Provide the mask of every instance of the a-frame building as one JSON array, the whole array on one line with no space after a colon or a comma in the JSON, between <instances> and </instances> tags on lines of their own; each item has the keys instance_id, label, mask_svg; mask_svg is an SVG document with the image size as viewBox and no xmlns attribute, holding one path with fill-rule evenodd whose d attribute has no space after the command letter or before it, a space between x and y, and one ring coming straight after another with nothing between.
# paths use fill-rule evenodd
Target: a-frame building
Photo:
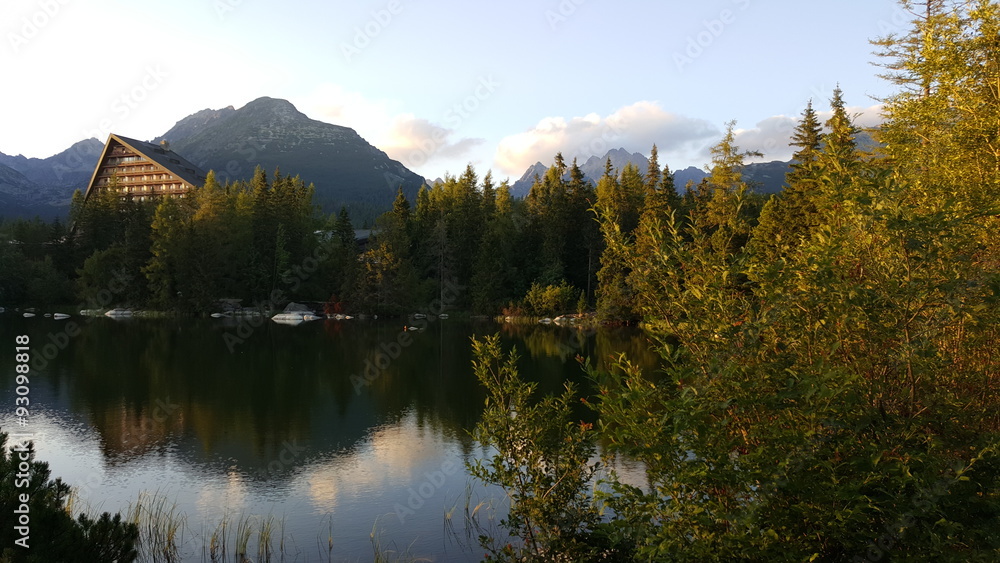
<instances>
[{"instance_id":1,"label":"a-frame building","mask_svg":"<svg viewBox=\"0 0 1000 563\"><path fill-rule=\"evenodd\" d=\"M110 134L85 194L85 200L98 191L113 189L124 199L133 199L144 201L166 197L183 197L193 189L204 184L206 175L202 170L165 146L132 139L114 134Z\"/></svg>"}]
</instances>

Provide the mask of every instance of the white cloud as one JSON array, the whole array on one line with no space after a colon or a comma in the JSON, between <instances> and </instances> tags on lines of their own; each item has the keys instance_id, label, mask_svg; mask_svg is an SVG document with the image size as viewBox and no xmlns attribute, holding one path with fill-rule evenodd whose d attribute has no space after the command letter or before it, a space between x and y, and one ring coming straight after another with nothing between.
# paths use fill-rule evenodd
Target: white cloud
<instances>
[{"instance_id":1,"label":"white cloud","mask_svg":"<svg viewBox=\"0 0 1000 563\"><path fill-rule=\"evenodd\" d=\"M395 117L386 135L385 146L379 146L393 158L400 161L409 168L416 169L424 167L430 162L466 157L472 149L484 143L484 139L468 138L453 139L454 130L442 126L425 119L416 117L411 114L403 114Z\"/></svg>"},{"instance_id":2,"label":"white cloud","mask_svg":"<svg viewBox=\"0 0 1000 563\"><path fill-rule=\"evenodd\" d=\"M794 129L798 122L798 118L781 115L768 118L757 123L756 127L748 129L736 128L735 133L735 143L742 151L757 151L763 154L762 158L752 160L759 161L788 160L794 151L788 144ZM710 154L706 149L705 156Z\"/></svg>"},{"instance_id":3,"label":"white cloud","mask_svg":"<svg viewBox=\"0 0 1000 563\"><path fill-rule=\"evenodd\" d=\"M759 122L752 128L735 130L737 146L742 150L763 152L763 158L752 159L753 161L764 162L779 160L785 161L790 160L797 147L788 146L794 130L802 116L793 117L782 115L767 118ZM851 106L846 108L849 115L853 116L855 125L860 128L875 127L883 122L881 104L867 107ZM822 124L832 116L832 110L817 111L817 116ZM702 156L708 157L709 153L707 147Z\"/></svg>"},{"instance_id":4,"label":"white cloud","mask_svg":"<svg viewBox=\"0 0 1000 563\"><path fill-rule=\"evenodd\" d=\"M387 153L392 158L399 161L412 170L419 172L428 167L428 163L466 157L473 148L482 144L485 140L473 138L456 138L455 130L407 112L399 111L396 103L386 100L374 100L366 98L360 93L347 90L337 84L326 84L316 89L303 99L300 109L312 118L353 128L370 143Z\"/></svg>"},{"instance_id":5,"label":"white cloud","mask_svg":"<svg viewBox=\"0 0 1000 563\"><path fill-rule=\"evenodd\" d=\"M548 162L560 151L566 159L601 156L611 149L622 147L628 150L647 153L654 143L658 146L662 162L668 162L671 155L679 155L698 148L708 139L719 136L718 128L705 120L683 116L666 111L655 102L641 101L619 109L605 118L594 113L584 116L567 119L563 117L546 117L530 130L505 137L499 143L494 157L497 167L507 174L518 176L528 167L539 161Z\"/></svg>"}]
</instances>

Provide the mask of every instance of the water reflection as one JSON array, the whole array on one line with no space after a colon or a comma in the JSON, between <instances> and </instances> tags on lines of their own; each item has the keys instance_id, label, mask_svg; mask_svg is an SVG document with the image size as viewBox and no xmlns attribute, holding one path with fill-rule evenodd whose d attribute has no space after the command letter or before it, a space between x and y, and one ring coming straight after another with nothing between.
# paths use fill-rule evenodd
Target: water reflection
<instances>
[{"instance_id":1,"label":"water reflection","mask_svg":"<svg viewBox=\"0 0 1000 563\"><path fill-rule=\"evenodd\" d=\"M471 371L470 337L500 332L506 346L519 348L522 373L538 382L545 392L559 392L567 379L588 385L575 356L590 357L594 364L607 370L622 351L633 361L652 369L657 360L640 332L629 330L584 331L553 326L518 326L448 321L432 323L426 331L402 333L402 323L316 321L292 327L267 322L241 326L237 320L137 319L119 321L101 318L78 320L81 333L32 376L32 403L39 405L40 458L52 461L52 471L74 485L93 480L80 495L104 509L121 510L143 490L170 493L181 511L212 518L227 511L273 512L288 518L285 526L308 538L320 530L322 517L329 517L347 554L370 554L369 535L377 519L402 546L421 535L420 554L440 551L442 508L460 503L469 481L463 469L442 482L431 478L435 497L415 518L404 521L391 516L431 475L479 453L468 435L481 414L484 396ZM0 339L10 344L16 334L30 334L36 354L62 328L51 319L22 319L0 316ZM13 380L5 377L0 385L0 401L12 405ZM2 369L12 374L13 358ZM233 334L243 341L233 346Z\"/></svg>"}]
</instances>

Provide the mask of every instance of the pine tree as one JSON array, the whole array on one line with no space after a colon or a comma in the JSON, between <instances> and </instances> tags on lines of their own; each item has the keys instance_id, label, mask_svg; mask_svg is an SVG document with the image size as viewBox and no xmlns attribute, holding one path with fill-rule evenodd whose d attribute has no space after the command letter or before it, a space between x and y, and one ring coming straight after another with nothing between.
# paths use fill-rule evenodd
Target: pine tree
<instances>
[{"instance_id":1,"label":"pine tree","mask_svg":"<svg viewBox=\"0 0 1000 563\"><path fill-rule=\"evenodd\" d=\"M804 189L808 189L806 183L815 181L815 167L820 157L822 136L822 126L810 100L807 105L798 124L793 133L789 145L798 148L792 157L791 170L786 176L786 183L790 186L800 186Z\"/></svg>"},{"instance_id":2,"label":"pine tree","mask_svg":"<svg viewBox=\"0 0 1000 563\"><path fill-rule=\"evenodd\" d=\"M786 176L787 186L782 192L771 197L763 207L758 224L752 233L752 244L755 260L760 264L769 264L783 257L798 245L819 223L815 199L820 189L820 181L823 171L819 163L822 156L821 138L822 128L810 101L793 133L790 145L799 148L794 154L790 172Z\"/></svg>"},{"instance_id":3,"label":"pine tree","mask_svg":"<svg viewBox=\"0 0 1000 563\"><path fill-rule=\"evenodd\" d=\"M609 158L605 167L605 172L597 186L597 203L594 208L600 227L603 243L603 250L600 256L600 267L597 273L597 312L599 317L606 320L625 321L637 319L634 307L635 297L628 279L630 270L626 262L630 253L631 231L627 231L626 221L632 222L630 218L623 220L623 216L633 214L635 210L630 208L623 184L615 174ZM633 188L642 189L641 178L634 166L628 165L628 175L623 170L622 179L627 177Z\"/></svg>"},{"instance_id":4,"label":"pine tree","mask_svg":"<svg viewBox=\"0 0 1000 563\"><path fill-rule=\"evenodd\" d=\"M747 158L762 156L758 151L743 151L735 144L735 120L727 124L725 136L711 148L712 159L709 168L710 174L696 196L696 208L689 211L692 225L710 235L719 252L736 253L748 242L751 229L757 217L750 200L747 185L743 179L744 163Z\"/></svg>"},{"instance_id":5,"label":"pine tree","mask_svg":"<svg viewBox=\"0 0 1000 563\"><path fill-rule=\"evenodd\" d=\"M566 222L564 226L566 243L562 260L565 265L565 279L572 285L585 291L589 297L596 282L595 276L601 243L600 227L593 217L592 208L596 199L596 193L593 184L587 180L575 158L569 168L569 180L567 184L567 200Z\"/></svg>"},{"instance_id":6,"label":"pine tree","mask_svg":"<svg viewBox=\"0 0 1000 563\"><path fill-rule=\"evenodd\" d=\"M876 41L886 71L882 76L901 89L882 101L886 124L877 131L877 136L898 172L909 178L917 195L928 205L943 201L946 194L962 199L968 206L981 208L991 205L1000 182L1000 145L997 141L1000 128L1000 42L1000 5L984 0L956 3L941 0L925 0L921 2L900 2L902 8L913 15L910 29L902 35L891 34Z\"/></svg>"},{"instance_id":7,"label":"pine tree","mask_svg":"<svg viewBox=\"0 0 1000 563\"><path fill-rule=\"evenodd\" d=\"M652 147L647 170L645 177L645 192L647 197L651 194L656 192L662 180L662 173L659 167L657 146L654 144Z\"/></svg>"},{"instance_id":8,"label":"pine tree","mask_svg":"<svg viewBox=\"0 0 1000 563\"><path fill-rule=\"evenodd\" d=\"M391 212L397 222L405 225L410 219L410 204L405 195L401 186L397 189L397 193L393 204Z\"/></svg>"},{"instance_id":9,"label":"pine tree","mask_svg":"<svg viewBox=\"0 0 1000 563\"><path fill-rule=\"evenodd\" d=\"M536 239L538 248L537 273L535 278L544 285L555 285L566 278L566 266L565 259L568 240L566 227L571 218L569 186L565 179L566 165L561 153L555 155L554 164L533 185L526 200L531 220L531 236Z\"/></svg>"},{"instance_id":10,"label":"pine tree","mask_svg":"<svg viewBox=\"0 0 1000 563\"><path fill-rule=\"evenodd\" d=\"M156 207L151 226L151 258L143 270L151 292L153 305L164 308L172 308L176 306L176 296L186 290L189 279L192 237L189 224L190 212L187 206L172 198L163 198Z\"/></svg>"},{"instance_id":11,"label":"pine tree","mask_svg":"<svg viewBox=\"0 0 1000 563\"><path fill-rule=\"evenodd\" d=\"M680 201L675 187L672 173L666 164L660 172L658 162L657 147L653 145L649 168L646 175L645 193L640 218L640 228L645 217L653 215L662 220L673 210L679 209Z\"/></svg>"},{"instance_id":12,"label":"pine tree","mask_svg":"<svg viewBox=\"0 0 1000 563\"><path fill-rule=\"evenodd\" d=\"M860 161L860 157L855 140L858 130L854 125L852 117L847 113L842 90L837 86L834 91L830 104L832 114L825 124L827 131L823 136L823 144L819 159L819 166L823 167L826 173L835 177L833 184L844 184L854 174Z\"/></svg>"},{"instance_id":13,"label":"pine tree","mask_svg":"<svg viewBox=\"0 0 1000 563\"><path fill-rule=\"evenodd\" d=\"M337 216L334 228L335 236L343 246L356 246L356 239L354 229L348 212L346 207L342 206Z\"/></svg>"},{"instance_id":14,"label":"pine tree","mask_svg":"<svg viewBox=\"0 0 1000 563\"><path fill-rule=\"evenodd\" d=\"M138 558L139 528L137 524L123 520L120 514L112 515L106 512L95 520L83 514L74 520L70 506L71 487L59 478L52 479L48 463L37 460L35 446L30 442L26 447L9 441L7 432L0 432L0 474L6 477L0 484L0 504L12 514L23 504L22 497L29 499L22 512L30 515L30 535L24 537L14 528L15 518L10 516L0 532L0 560L15 562L41 562L72 561L81 563L130 562ZM28 550L15 544L17 540L28 540Z\"/></svg>"},{"instance_id":15,"label":"pine tree","mask_svg":"<svg viewBox=\"0 0 1000 563\"><path fill-rule=\"evenodd\" d=\"M496 189L493 180L492 171L488 171L483 179L481 193L482 217L487 218L492 217L496 211Z\"/></svg>"}]
</instances>

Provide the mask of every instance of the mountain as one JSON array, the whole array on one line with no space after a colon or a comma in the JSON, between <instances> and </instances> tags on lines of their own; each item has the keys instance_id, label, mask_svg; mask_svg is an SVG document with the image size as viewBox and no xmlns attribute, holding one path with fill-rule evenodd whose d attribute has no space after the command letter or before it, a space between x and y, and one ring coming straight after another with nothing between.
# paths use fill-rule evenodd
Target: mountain
<instances>
[{"instance_id":1,"label":"mountain","mask_svg":"<svg viewBox=\"0 0 1000 563\"><path fill-rule=\"evenodd\" d=\"M50 199L54 202L69 199L76 188L85 188L91 177L104 146L102 141L92 138L76 143L66 150L45 159L27 158L21 155L11 156L0 154L0 163L20 172L31 181L54 194Z\"/></svg>"},{"instance_id":2,"label":"mountain","mask_svg":"<svg viewBox=\"0 0 1000 563\"><path fill-rule=\"evenodd\" d=\"M510 187L510 192L513 197L522 198L526 197L530 189L534 182L536 177L541 178L545 174L549 167L539 161L533 165L529 166L521 178L513 183Z\"/></svg>"},{"instance_id":3,"label":"mountain","mask_svg":"<svg viewBox=\"0 0 1000 563\"><path fill-rule=\"evenodd\" d=\"M583 164L578 164L586 179L595 184L604 173L607 159L611 159L612 165L615 169L620 171L627 163L635 164L644 174L648 166L648 159L640 153L629 153L623 148L609 150L603 157L593 156L589 157ZM544 176L549 167L541 162L537 162L526 170L522 177L511 185L511 194L515 197L526 197L534 181L536 175L540 178Z\"/></svg>"},{"instance_id":4,"label":"mountain","mask_svg":"<svg viewBox=\"0 0 1000 563\"><path fill-rule=\"evenodd\" d=\"M0 164L0 207L3 211L3 215L27 217L37 214L42 215L40 207L45 207L36 201L39 194L39 188L21 173L11 167Z\"/></svg>"},{"instance_id":5,"label":"mountain","mask_svg":"<svg viewBox=\"0 0 1000 563\"><path fill-rule=\"evenodd\" d=\"M39 195L38 186L20 172L8 166L0 164L0 192L22 200L28 203L37 201Z\"/></svg>"},{"instance_id":6,"label":"mountain","mask_svg":"<svg viewBox=\"0 0 1000 563\"><path fill-rule=\"evenodd\" d=\"M285 174L293 174L316 186L314 201L328 212L336 212L342 204L348 206L357 220L369 221L390 207L400 185L412 202L424 179L367 142L352 129L313 120L301 113L288 101L264 97L253 101L241 108L206 109L185 117L152 142L168 141L171 149L206 170L215 170L219 181L250 179L256 166L261 165L270 176L278 168ZM73 190L86 188L105 144L97 139L89 139L75 144L67 150L46 159L0 154L0 216L12 217L40 215L46 218L66 215Z\"/></svg>"},{"instance_id":7,"label":"mountain","mask_svg":"<svg viewBox=\"0 0 1000 563\"><path fill-rule=\"evenodd\" d=\"M774 161L763 163L749 163L744 169L743 179L750 185L751 191L761 194L773 194L781 192L785 186L785 175L791 170L790 166L791 162ZM675 185L679 191L685 189L689 182L696 184L709 175L706 171L693 166L674 172Z\"/></svg>"},{"instance_id":8,"label":"mountain","mask_svg":"<svg viewBox=\"0 0 1000 563\"><path fill-rule=\"evenodd\" d=\"M623 148L611 150L602 157L592 156L580 166L586 177L590 179L596 184L597 180L604 175L606 163L610 158L613 169L620 171L626 166L625 165L630 163L635 165L643 175L648 168L648 160L642 153L629 153Z\"/></svg>"},{"instance_id":9,"label":"mountain","mask_svg":"<svg viewBox=\"0 0 1000 563\"><path fill-rule=\"evenodd\" d=\"M0 153L0 205L0 216L13 217L30 217L37 215L47 219L66 215L73 192L77 189L85 189L91 177L104 144L93 138L76 143L66 150L45 159L27 158L22 155L12 156Z\"/></svg>"},{"instance_id":10,"label":"mountain","mask_svg":"<svg viewBox=\"0 0 1000 563\"><path fill-rule=\"evenodd\" d=\"M196 135L203 129L210 126L214 123L224 120L236 113L234 106L229 106L219 110L204 109L179 121L167 132L163 135L154 139L152 144L158 144L164 140L171 142L180 142Z\"/></svg>"},{"instance_id":11,"label":"mountain","mask_svg":"<svg viewBox=\"0 0 1000 563\"><path fill-rule=\"evenodd\" d=\"M753 186L753 191L765 194L779 193L783 188L785 175L790 169L790 163L778 161L764 163L752 163L746 166L744 173L744 179ZM630 163L638 167L644 175L648 167L648 159L640 153L630 153L623 148L611 150L602 157L590 156L580 167L586 178L596 185L597 181L604 173L607 160L610 159L614 169L620 171L626 164ZM527 169L520 179L511 185L511 194L516 197L524 197L528 194L536 176L543 177L549 167L539 162ZM682 191L690 182L696 184L708 176L707 171L694 167L690 167L672 172L677 190Z\"/></svg>"},{"instance_id":12,"label":"mountain","mask_svg":"<svg viewBox=\"0 0 1000 563\"><path fill-rule=\"evenodd\" d=\"M690 182L690 184L697 184L704 178L708 176L707 172L700 168L690 166L682 170L674 171L673 175L676 189L680 192L686 188Z\"/></svg>"},{"instance_id":13,"label":"mountain","mask_svg":"<svg viewBox=\"0 0 1000 563\"><path fill-rule=\"evenodd\" d=\"M261 165L270 176L279 167L282 173L297 175L316 186L314 202L322 206L326 212L335 212L343 204L364 216L389 209L400 185L412 202L425 180L366 141L353 129L310 119L285 100L264 97L253 101L239 109L204 110L181 120L169 131L154 141L168 141L171 149L207 171L214 170L220 182L250 178L256 166Z\"/></svg>"},{"instance_id":14,"label":"mountain","mask_svg":"<svg viewBox=\"0 0 1000 563\"><path fill-rule=\"evenodd\" d=\"M786 174L791 171L790 162L776 161L762 163L752 163L746 166L744 173L744 180L749 184L754 192L762 194L775 194L780 192L786 187L785 180Z\"/></svg>"}]
</instances>

